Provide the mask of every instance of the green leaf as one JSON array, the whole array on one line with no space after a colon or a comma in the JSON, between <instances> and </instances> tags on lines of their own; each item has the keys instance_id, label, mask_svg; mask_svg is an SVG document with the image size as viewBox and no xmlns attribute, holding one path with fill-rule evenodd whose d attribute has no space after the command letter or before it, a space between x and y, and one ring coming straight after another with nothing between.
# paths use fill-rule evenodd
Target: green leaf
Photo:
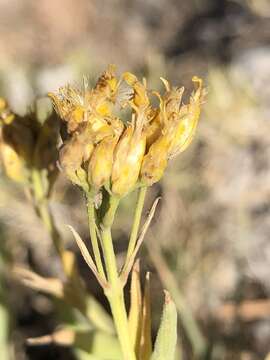
<instances>
[{"instance_id":1,"label":"green leaf","mask_svg":"<svg viewBox=\"0 0 270 360\"><path fill-rule=\"evenodd\" d=\"M77 351L81 354L80 355L85 357L85 359L106 360L122 360L121 350L118 339L114 336L107 334L103 332L98 331L90 332L77 332L76 335L73 347Z\"/></svg>"},{"instance_id":2,"label":"green leaf","mask_svg":"<svg viewBox=\"0 0 270 360\"><path fill-rule=\"evenodd\" d=\"M68 346L73 348L79 359L96 360L122 360L120 344L117 337L100 331L94 331L84 326L64 326L57 329L51 334L46 335L39 337L27 339L27 343L32 346L36 346L54 344L61 346Z\"/></svg>"},{"instance_id":3,"label":"green leaf","mask_svg":"<svg viewBox=\"0 0 270 360\"><path fill-rule=\"evenodd\" d=\"M86 300L85 298L86 303L86 307L85 311L86 315L91 321L91 322L96 328L105 332L106 333L110 334L114 334L115 330L114 325L112 319L109 314L108 314L100 303L92 296L87 295Z\"/></svg>"},{"instance_id":4,"label":"green leaf","mask_svg":"<svg viewBox=\"0 0 270 360\"><path fill-rule=\"evenodd\" d=\"M154 351L151 357L151 360L175 360L175 354L177 339L177 313L175 305L171 298L170 294L165 290L165 301L161 321L156 340L155 344Z\"/></svg>"}]
</instances>

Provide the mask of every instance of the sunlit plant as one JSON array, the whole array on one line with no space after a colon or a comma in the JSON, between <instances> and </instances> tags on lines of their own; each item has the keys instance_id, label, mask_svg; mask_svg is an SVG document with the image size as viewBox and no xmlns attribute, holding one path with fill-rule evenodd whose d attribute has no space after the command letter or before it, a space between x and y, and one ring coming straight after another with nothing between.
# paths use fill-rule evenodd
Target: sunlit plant
<instances>
[{"instance_id":1,"label":"sunlit plant","mask_svg":"<svg viewBox=\"0 0 270 360\"><path fill-rule=\"evenodd\" d=\"M176 311L169 293L165 290L165 301L160 326L154 346L152 344L150 294L150 281L147 273L143 292L140 285L139 263L135 260L157 206L158 198L154 203L144 224L140 231L140 223L147 189L162 178L169 160L185 150L192 141L199 118L205 91L202 86L202 80L197 77L192 78L196 88L190 97L188 104L183 104L182 99L184 88L173 87L167 80L161 78L164 88L164 93L148 89L146 79L140 80L130 72L126 72L117 78L114 65L110 65L98 80L93 89L85 79L81 88L68 85L63 87L56 93L49 93L56 112L61 120L60 130L62 142L58 157L56 128L57 120L54 113L34 131L34 120L23 121L12 113L5 102L1 103L2 134L1 151L3 162L7 175L14 180L26 183L31 187L38 215L42 217L50 232L66 273L69 292L62 290L68 288L59 281L52 286L53 290L46 292L53 293L58 285L58 296L64 298L66 302L78 308L85 315L85 304L86 292L78 274L74 258L64 247L47 206L53 175L57 170L55 162L57 156L62 171L71 182L82 189L86 199L90 235L93 257L89 252L85 243L74 229L69 226L84 258L102 288L110 306L121 353L99 359L152 360L174 360L176 341ZM133 222L123 265L118 266L112 235L112 228L117 211L122 199L134 191L138 193ZM15 137L19 125L27 132L37 131L39 141L32 142L26 137ZM20 268L20 274L24 273L24 279L34 287L46 291L31 272L25 273ZM130 308L127 310L123 291L132 272ZM76 330L64 329L60 335L74 343ZM110 329L109 320L104 321L95 321L104 332ZM78 296L73 299L75 290ZM8 134L14 134L14 138Z\"/></svg>"}]
</instances>

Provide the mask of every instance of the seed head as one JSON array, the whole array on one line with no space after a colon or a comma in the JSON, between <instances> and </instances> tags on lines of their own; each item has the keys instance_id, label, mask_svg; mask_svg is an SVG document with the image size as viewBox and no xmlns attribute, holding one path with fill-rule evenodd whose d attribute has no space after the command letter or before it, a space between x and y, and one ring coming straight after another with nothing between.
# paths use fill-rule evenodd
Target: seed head
<instances>
[{"instance_id":1,"label":"seed head","mask_svg":"<svg viewBox=\"0 0 270 360\"><path fill-rule=\"evenodd\" d=\"M116 95L119 83L115 76L115 67L111 65L101 76L98 80L96 86L92 89L90 89L87 79L85 78L82 88L73 87L69 85L60 88L57 94L49 93L48 95L52 100L55 109L61 119L67 122L67 129L70 134L77 130L82 123L90 123L94 124L99 122L105 117L111 115L114 104L116 100Z\"/></svg>"}]
</instances>

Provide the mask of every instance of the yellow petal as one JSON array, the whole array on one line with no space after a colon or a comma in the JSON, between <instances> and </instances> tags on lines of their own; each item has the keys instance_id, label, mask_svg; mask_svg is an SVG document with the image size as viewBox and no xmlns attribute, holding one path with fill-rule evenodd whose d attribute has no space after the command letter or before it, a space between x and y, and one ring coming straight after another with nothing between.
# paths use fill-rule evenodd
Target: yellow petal
<instances>
[{"instance_id":1,"label":"yellow petal","mask_svg":"<svg viewBox=\"0 0 270 360\"><path fill-rule=\"evenodd\" d=\"M136 107L145 107L149 106L150 102L148 97L146 85L142 83L138 80L136 76L129 72L127 72L123 74L123 76L124 80L133 88L134 92L132 100L131 100Z\"/></svg>"}]
</instances>

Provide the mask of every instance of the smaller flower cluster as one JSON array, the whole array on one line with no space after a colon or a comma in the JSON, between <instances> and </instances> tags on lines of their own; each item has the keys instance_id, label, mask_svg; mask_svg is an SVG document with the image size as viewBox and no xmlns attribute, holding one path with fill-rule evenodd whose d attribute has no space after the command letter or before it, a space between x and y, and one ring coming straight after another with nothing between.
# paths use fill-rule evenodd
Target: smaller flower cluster
<instances>
[{"instance_id":1,"label":"smaller flower cluster","mask_svg":"<svg viewBox=\"0 0 270 360\"><path fill-rule=\"evenodd\" d=\"M46 172L47 180L58 172L56 168L57 152L57 143L59 135L59 126L56 117L52 114L42 121L39 121L36 110L24 116L19 116L14 114L9 107L7 102L2 98L0 98L0 156L5 173L13 181L24 183L30 183L33 169L42 170Z\"/></svg>"},{"instance_id":2,"label":"smaller flower cluster","mask_svg":"<svg viewBox=\"0 0 270 360\"><path fill-rule=\"evenodd\" d=\"M104 186L107 190L120 197L125 195L139 185L149 186L161 179L169 159L175 156L186 149L192 140L198 121L205 92L202 86L202 80L196 77L191 80L196 84L196 89L191 95L189 103L185 106L182 102L183 88L172 87L167 80L161 78L165 88L164 94L154 91L148 91L145 78L141 81L133 74L129 72L123 73L120 78L116 78L115 67L111 64L98 80L94 88L90 88L86 80L82 89L69 86L61 87L57 94L49 93L56 111L65 124L65 135L59 158L62 168L71 181L87 189L93 188L97 190ZM123 109L128 110L131 114L127 122L123 118ZM158 98L159 106L154 106L154 97Z\"/></svg>"}]
</instances>

